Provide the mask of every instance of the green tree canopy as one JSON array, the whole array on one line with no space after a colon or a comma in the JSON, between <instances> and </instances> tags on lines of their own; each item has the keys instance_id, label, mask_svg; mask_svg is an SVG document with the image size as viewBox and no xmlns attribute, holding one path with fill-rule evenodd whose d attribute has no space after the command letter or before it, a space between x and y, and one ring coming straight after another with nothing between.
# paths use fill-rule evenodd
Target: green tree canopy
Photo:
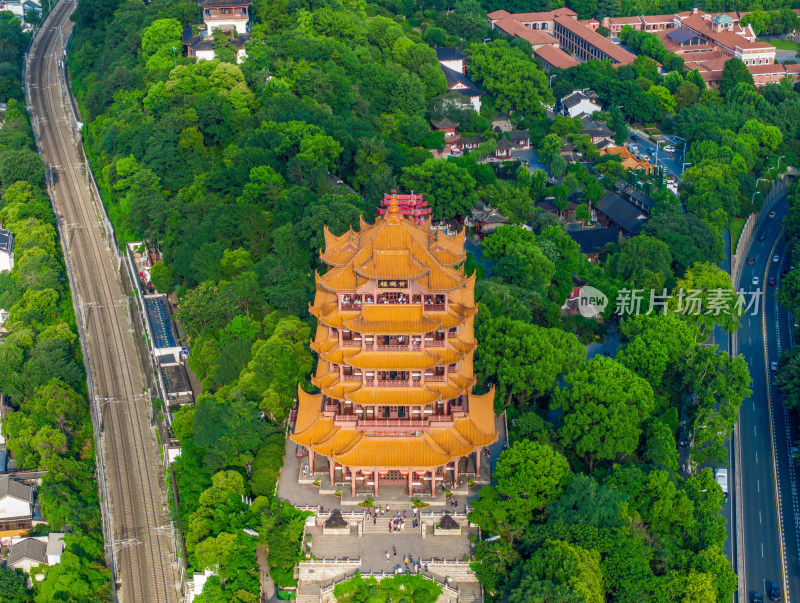
<instances>
[{"instance_id":1,"label":"green tree canopy","mask_svg":"<svg viewBox=\"0 0 800 603\"><path fill-rule=\"evenodd\" d=\"M548 87L547 76L536 65L531 56L519 49L514 47L505 40L496 40L486 44L474 44L471 48L469 71L474 80L482 85L484 89L495 97L497 108L502 111L519 110L531 115L543 115L546 107L554 104L554 98Z\"/></svg>"},{"instance_id":2,"label":"green tree canopy","mask_svg":"<svg viewBox=\"0 0 800 603\"><path fill-rule=\"evenodd\" d=\"M474 178L464 169L449 161L441 159L429 159L420 165L416 165L403 168L402 185L408 189L423 193L435 219L447 219L466 216L470 214L478 198L475 191L476 183Z\"/></svg>"},{"instance_id":3,"label":"green tree canopy","mask_svg":"<svg viewBox=\"0 0 800 603\"><path fill-rule=\"evenodd\" d=\"M565 412L558 432L562 443L585 461L591 473L597 460L613 460L620 456L632 454L638 446L641 433L641 424L655 408L652 386L617 361L598 355L584 367L565 376L566 387L557 390L554 396L552 406Z\"/></svg>"}]
</instances>

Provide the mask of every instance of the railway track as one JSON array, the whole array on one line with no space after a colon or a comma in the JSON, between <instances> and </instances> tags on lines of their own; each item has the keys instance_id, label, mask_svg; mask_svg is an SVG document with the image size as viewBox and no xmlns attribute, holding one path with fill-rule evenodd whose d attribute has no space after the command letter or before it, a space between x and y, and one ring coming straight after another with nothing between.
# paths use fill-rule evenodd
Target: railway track
<instances>
[{"instance_id":1,"label":"railway track","mask_svg":"<svg viewBox=\"0 0 800 603\"><path fill-rule=\"evenodd\" d=\"M123 286L118 264L103 235L105 217L98 201L93 201L79 147L73 140L62 57L72 26L69 16L75 6L74 2L61 0L53 9L37 35L29 53L26 74L31 115L40 150L49 168L49 191L64 239L72 289L85 335L84 353L87 357L95 394L95 411L103 428L98 454L104 462L111 536L109 546L117 580L116 598L125 603L178 603L177 575L172 563L169 532L162 527L170 525L156 439L149 425L145 374L142 361L130 325L130 301Z\"/></svg>"}]
</instances>

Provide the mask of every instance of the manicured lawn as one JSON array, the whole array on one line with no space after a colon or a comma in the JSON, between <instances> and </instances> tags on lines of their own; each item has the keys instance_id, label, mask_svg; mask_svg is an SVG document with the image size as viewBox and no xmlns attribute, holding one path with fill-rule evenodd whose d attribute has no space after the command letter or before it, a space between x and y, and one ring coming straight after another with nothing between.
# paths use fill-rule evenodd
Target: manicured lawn
<instances>
[{"instance_id":1,"label":"manicured lawn","mask_svg":"<svg viewBox=\"0 0 800 603\"><path fill-rule=\"evenodd\" d=\"M766 42L780 50L800 51L800 44L794 41L788 40L776 39L771 40L765 40Z\"/></svg>"},{"instance_id":2,"label":"manicured lawn","mask_svg":"<svg viewBox=\"0 0 800 603\"><path fill-rule=\"evenodd\" d=\"M740 237L745 224L746 220L742 218L734 218L731 223L730 232L731 236L732 248L735 252L736 246Z\"/></svg>"}]
</instances>

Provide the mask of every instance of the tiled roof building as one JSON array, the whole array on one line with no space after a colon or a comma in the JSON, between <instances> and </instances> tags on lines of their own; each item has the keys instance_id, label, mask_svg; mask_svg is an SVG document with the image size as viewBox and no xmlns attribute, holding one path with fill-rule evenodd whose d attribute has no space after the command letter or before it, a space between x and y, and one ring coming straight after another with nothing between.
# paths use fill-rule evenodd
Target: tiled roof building
<instances>
[{"instance_id":1,"label":"tiled roof building","mask_svg":"<svg viewBox=\"0 0 800 603\"><path fill-rule=\"evenodd\" d=\"M299 406L292 440L308 449L312 473L319 455L327 458L331 484L349 481L353 496L360 488L378 494L379 485L405 485L410 495L427 487L435 495L436 480L458 479L459 459L474 454L479 469L481 448L497 440L493 408L494 391L481 396L470 393L474 385L473 356L476 346L472 325L477 309L474 300L474 277L464 276L464 230L452 238L430 228L429 218L414 221L404 218L396 195L392 195L387 212L372 225L362 222L359 233L351 230L338 237L325 230L326 247L320 258L330 267L324 275L317 275L316 297L309 311L319 319L312 347L320 356L313 382L321 391L320 395L299 391Z\"/></svg>"}]
</instances>

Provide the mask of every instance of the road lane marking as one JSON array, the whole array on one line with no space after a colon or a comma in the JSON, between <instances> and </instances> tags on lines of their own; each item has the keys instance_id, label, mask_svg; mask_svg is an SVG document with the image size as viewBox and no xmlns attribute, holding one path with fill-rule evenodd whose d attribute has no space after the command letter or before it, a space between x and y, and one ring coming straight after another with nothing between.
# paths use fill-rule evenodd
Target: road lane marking
<instances>
[{"instance_id":1,"label":"road lane marking","mask_svg":"<svg viewBox=\"0 0 800 603\"><path fill-rule=\"evenodd\" d=\"M767 334L767 297L766 291L761 301L761 331L763 340L764 368L767 386L766 391L766 397L769 421L771 452L773 467L773 482L775 495L776 515L778 522L778 533L781 568L781 581L786 601L790 600L789 585L787 581L787 565L783 510L781 497L779 467L777 460L777 453L775 432L776 426L776 418L773 410L772 381L770 372L768 351L769 345L769 338ZM773 245L769 255L773 255L785 230L782 226ZM780 338L779 325L775 325L778 329L778 350L780 354ZM764 281L768 277L769 263L764 272ZM777 304L775 304L775 319L778 320L777 309Z\"/></svg>"},{"instance_id":2,"label":"road lane marking","mask_svg":"<svg viewBox=\"0 0 800 603\"><path fill-rule=\"evenodd\" d=\"M758 453L756 450L755 457L755 461L757 465L758 463Z\"/></svg>"},{"instance_id":3,"label":"road lane marking","mask_svg":"<svg viewBox=\"0 0 800 603\"><path fill-rule=\"evenodd\" d=\"M754 437L758 438L757 437L757 429L755 425L754 426Z\"/></svg>"},{"instance_id":4,"label":"road lane marking","mask_svg":"<svg viewBox=\"0 0 800 603\"><path fill-rule=\"evenodd\" d=\"M762 541L761 546L762 559L763 557L764 559L764 545Z\"/></svg>"}]
</instances>

